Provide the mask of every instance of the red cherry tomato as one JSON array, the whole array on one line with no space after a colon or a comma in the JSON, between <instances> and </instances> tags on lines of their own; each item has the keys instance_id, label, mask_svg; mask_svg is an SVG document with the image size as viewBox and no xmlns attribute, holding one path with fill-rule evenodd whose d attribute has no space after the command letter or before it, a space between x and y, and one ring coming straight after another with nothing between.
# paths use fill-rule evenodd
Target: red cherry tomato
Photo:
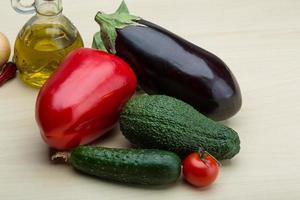
<instances>
[{"instance_id":1,"label":"red cherry tomato","mask_svg":"<svg viewBox=\"0 0 300 200\"><path fill-rule=\"evenodd\" d=\"M217 160L212 156L206 152L201 153L195 152L186 157L183 162L183 172L185 180L196 187L204 187L209 185L213 183L216 179L218 175L219 171L219 164Z\"/></svg>"}]
</instances>

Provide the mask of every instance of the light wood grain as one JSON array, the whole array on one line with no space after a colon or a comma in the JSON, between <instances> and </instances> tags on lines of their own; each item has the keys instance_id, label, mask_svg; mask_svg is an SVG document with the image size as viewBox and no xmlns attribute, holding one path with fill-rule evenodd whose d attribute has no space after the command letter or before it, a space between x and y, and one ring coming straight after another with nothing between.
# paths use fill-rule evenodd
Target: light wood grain
<instances>
[{"instance_id":1,"label":"light wood grain","mask_svg":"<svg viewBox=\"0 0 300 200\"><path fill-rule=\"evenodd\" d=\"M78 174L68 166L54 165L48 161L48 149L41 139L34 118L34 107L37 91L24 85L17 79L0 88L0 199L39 199L48 200L59 199L63 200L70 199L99 199L103 200L114 199L130 200L135 199L180 199L231 200L235 199L248 200L283 200L300 200L300 135L299 131L300 115L300 0L226 0L222 1L198 0L127 0L132 12L169 29L197 44L219 55L230 67L239 81L243 95L243 107L240 113L225 123L238 131L242 141L240 154L232 160L223 163L221 174L217 182L210 188L197 190L180 181L175 185L165 188L142 188L111 183ZM64 0L64 12L79 29L85 41L86 46L90 46L94 32L99 29L93 18L98 9L108 12L114 11L121 1L90 0L84 1ZM1 0L0 5L0 31L8 35L12 44L21 27L31 16L20 16L11 9L9 0ZM101 144L108 146L128 146L127 142L117 129L111 136L104 138Z\"/></svg>"}]
</instances>

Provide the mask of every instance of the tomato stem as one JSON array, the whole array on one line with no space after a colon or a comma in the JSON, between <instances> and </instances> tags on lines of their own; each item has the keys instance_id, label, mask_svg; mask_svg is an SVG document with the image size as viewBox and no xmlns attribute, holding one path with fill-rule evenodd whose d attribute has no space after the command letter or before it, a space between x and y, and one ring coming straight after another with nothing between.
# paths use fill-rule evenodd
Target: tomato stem
<instances>
[{"instance_id":1,"label":"tomato stem","mask_svg":"<svg viewBox=\"0 0 300 200\"><path fill-rule=\"evenodd\" d=\"M217 162L218 166L221 166L221 163L212 155L208 152L204 150L201 148L199 148L198 153L201 160L206 163L207 162L205 158L205 156L206 154L210 156Z\"/></svg>"}]
</instances>

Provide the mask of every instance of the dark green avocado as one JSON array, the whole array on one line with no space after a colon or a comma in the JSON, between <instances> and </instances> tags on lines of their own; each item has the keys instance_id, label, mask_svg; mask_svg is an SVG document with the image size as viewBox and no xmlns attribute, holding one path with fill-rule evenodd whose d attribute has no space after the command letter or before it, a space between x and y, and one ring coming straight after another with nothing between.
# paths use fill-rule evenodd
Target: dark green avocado
<instances>
[{"instance_id":1,"label":"dark green avocado","mask_svg":"<svg viewBox=\"0 0 300 200\"><path fill-rule=\"evenodd\" d=\"M120 119L120 128L125 137L133 144L143 148L149 148L166 150L174 152L183 157L190 153L195 151L204 150L208 152L218 160L229 159L239 153L240 147L240 140L238 134L232 129L214 121L206 117L189 105L180 100L168 96L160 95L146 95L142 96L135 96L129 101L123 110Z\"/></svg>"}]
</instances>

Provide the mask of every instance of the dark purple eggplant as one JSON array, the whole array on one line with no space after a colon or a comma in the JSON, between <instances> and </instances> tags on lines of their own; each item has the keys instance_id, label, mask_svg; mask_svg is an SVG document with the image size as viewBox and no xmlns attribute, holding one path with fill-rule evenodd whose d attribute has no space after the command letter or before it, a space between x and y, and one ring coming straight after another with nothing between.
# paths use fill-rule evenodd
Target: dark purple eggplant
<instances>
[{"instance_id":1,"label":"dark purple eggplant","mask_svg":"<svg viewBox=\"0 0 300 200\"><path fill-rule=\"evenodd\" d=\"M124 1L117 12L109 15L99 12L96 16L96 21L101 25L101 36L105 46L109 52L114 53L128 62L135 72L138 78L140 86L147 94L163 94L180 99L188 103L205 115L215 120L226 120L235 114L240 110L242 102L241 94L239 86L233 74L224 62L215 55L191 43L163 28L159 26L135 16L130 15Z\"/></svg>"}]
</instances>

